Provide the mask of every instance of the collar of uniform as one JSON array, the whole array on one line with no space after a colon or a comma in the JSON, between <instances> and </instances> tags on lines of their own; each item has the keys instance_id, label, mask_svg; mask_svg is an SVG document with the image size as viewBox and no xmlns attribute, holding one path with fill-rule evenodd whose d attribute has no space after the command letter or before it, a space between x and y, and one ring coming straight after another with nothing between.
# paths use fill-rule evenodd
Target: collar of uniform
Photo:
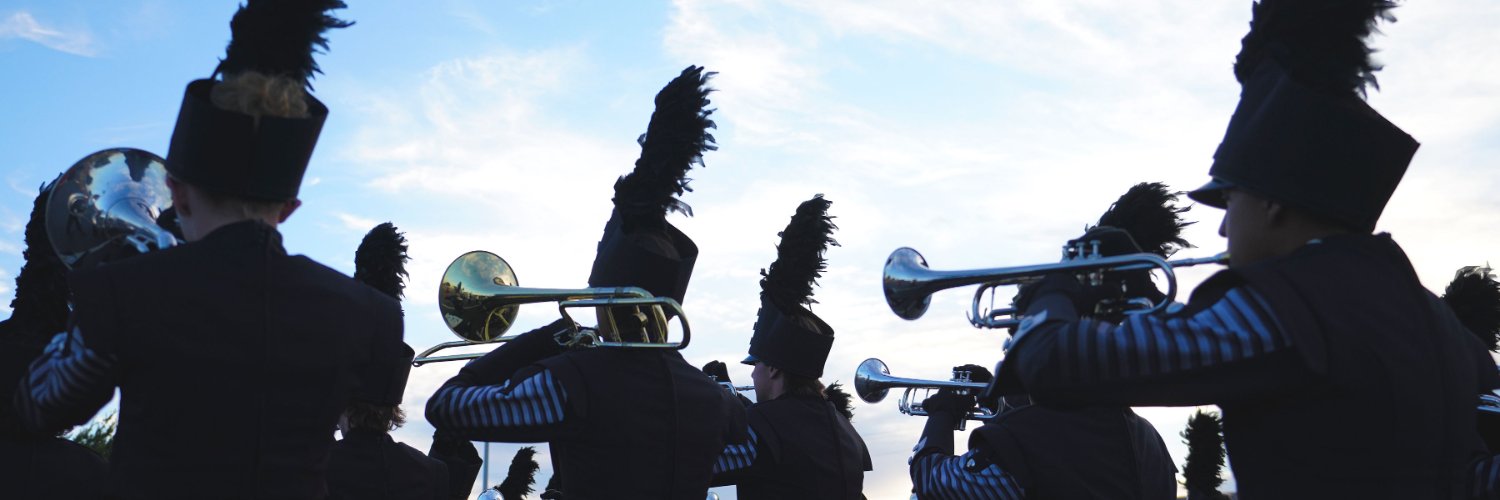
<instances>
[{"instance_id":1,"label":"collar of uniform","mask_svg":"<svg viewBox=\"0 0 1500 500\"><path fill-rule=\"evenodd\" d=\"M343 435L344 440L363 441L393 441L389 433L370 429L351 429Z\"/></svg>"},{"instance_id":2,"label":"collar of uniform","mask_svg":"<svg viewBox=\"0 0 1500 500\"><path fill-rule=\"evenodd\" d=\"M222 226L209 233L200 242L208 244L234 244L243 243L264 244L274 249L279 254L285 254L280 233L275 228L260 221L254 220L243 220Z\"/></svg>"}]
</instances>

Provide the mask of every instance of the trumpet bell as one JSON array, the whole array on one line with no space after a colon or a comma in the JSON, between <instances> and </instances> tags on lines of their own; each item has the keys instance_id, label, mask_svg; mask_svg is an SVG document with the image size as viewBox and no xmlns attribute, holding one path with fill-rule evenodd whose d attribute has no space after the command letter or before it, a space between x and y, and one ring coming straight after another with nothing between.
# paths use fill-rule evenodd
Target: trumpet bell
<instances>
[{"instance_id":1,"label":"trumpet bell","mask_svg":"<svg viewBox=\"0 0 1500 500\"><path fill-rule=\"evenodd\" d=\"M498 303L493 298L508 293L519 284L513 268L502 258L491 252L476 250L461 255L452 262L442 276L438 292L438 300L441 315L448 328L465 341L476 343L490 342L499 338L512 327L519 310L519 302Z\"/></svg>"},{"instance_id":2,"label":"trumpet bell","mask_svg":"<svg viewBox=\"0 0 1500 500\"><path fill-rule=\"evenodd\" d=\"M123 248L142 253L174 246L179 243L177 237L156 223L161 214L172 206L171 194L166 184L167 174L163 158L149 152L132 148L112 148L93 153L76 162L56 180L46 203L45 222L52 247L62 262L71 269L90 265L108 257L111 249Z\"/></svg>"},{"instance_id":3,"label":"trumpet bell","mask_svg":"<svg viewBox=\"0 0 1500 500\"><path fill-rule=\"evenodd\" d=\"M897 316L907 320L914 320L923 316L930 306L931 292L923 290L920 272L928 270L928 264L920 253L910 247L903 247L896 250L888 257L883 270L883 291L889 307Z\"/></svg>"},{"instance_id":4,"label":"trumpet bell","mask_svg":"<svg viewBox=\"0 0 1500 500\"><path fill-rule=\"evenodd\" d=\"M857 396L862 400L868 403L876 403L883 400L889 392L889 385L883 383L890 373L888 367L882 360L875 358L868 358L857 367L854 379L854 385Z\"/></svg>"}]
</instances>

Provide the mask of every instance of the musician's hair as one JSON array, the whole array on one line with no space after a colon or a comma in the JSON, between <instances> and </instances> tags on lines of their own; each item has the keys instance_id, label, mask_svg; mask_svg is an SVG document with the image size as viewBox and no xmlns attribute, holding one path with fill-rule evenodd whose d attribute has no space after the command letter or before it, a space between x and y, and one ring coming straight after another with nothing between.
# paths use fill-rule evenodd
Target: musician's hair
<instances>
[{"instance_id":1,"label":"musician's hair","mask_svg":"<svg viewBox=\"0 0 1500 500\"><path fill-rule=\"evenodd\" d=\"M405 415L399 405L379 405L356 400L349 403L345 410L345 418L351 430L368 430L382 432L389 432L401 427L405 424Z\"/></svg>"},{"instance_id":2,"label":"musician's hair","mask_svg":"<svg viewBox=\"0 0 1500 500\"><path fill-rule=\"evenodd\" d=\"M303 83L288 77L267 75L254 71L244 71L231 76L214 86L210 97L214 105L222 109L249 115L258 118L262 116L289 118L304 118L308 116L307 96Z\"/></svg>"},{"instance_id":3,"label":"musician's hair","mask_svg":"<svg viewBox=\"0 0 1500 500\"><path fill-rule=\"evenodd\" d=\"M825 387L823 383L817 378L797 375L782 370L782 374L784 378L784 394L791 395L796 395L815 396L821 398L826 398Z\"/></svg>"},{"instance_id":4,"label":"musician's hair","mask_svg":"<svg viewBox=\"0 0 1500 500\"><path fill-rule=\"evenodd\" d=\"M308 114L306 92L301 82L284 76L270 76L254 71L244 71L231 76L214 86L210 98L214 105L222 109L252 116L258 119L263 116L287 118L306 118ZM285 200L274 201L252 200L194 185L215 211L235 213L243 217L261 219L278 217Z\"/></svg>"}]
</instances>

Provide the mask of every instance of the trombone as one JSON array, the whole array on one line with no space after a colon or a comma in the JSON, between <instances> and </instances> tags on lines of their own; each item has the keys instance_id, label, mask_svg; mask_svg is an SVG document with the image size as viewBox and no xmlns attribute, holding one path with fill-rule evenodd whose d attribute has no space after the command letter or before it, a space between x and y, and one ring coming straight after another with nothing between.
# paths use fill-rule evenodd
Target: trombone
<instances>
[{"instance_id":1,"label":"trombone","mask_svg":"<svg viewBox=\"0 0 1500 500\"><path fill-rule=\"evenodd\" d=\"M938 390L955 390L961 393L976 395L986 387L987 383L971 381L969 371L955 369L953 379L946 381L904 378L891 376L888 367L882 360L875 358L868 358L857 367L854 379L854 385L856 393L860 399L868 403L878 403L884 399L891 388L905 388L897 406L901 413L914 416L924 416L929 415L919 399L913 396L918 389L927 393ZM958 422L956 430L965 430L967 420L986 422L997 415L994 411L982 406L975 406Z\"/></svg>"},{"instance_id":2,"label":"trombone","mask_svg":"<svg viewBox=\"0 0 1500 500\"><path fill-rule=\"evenodd\" d=\"M1001 286L1018 286L1039 280L1049 273L1081 273L1093 284L1101 283L1104 273L1154 269L1165 274L1167 287L1164 298L1155 304L1143 299L1129 301L1138 307L1125 311L1129 314L1153 313L1162 310L1176 298L1177 284L1174 269L1205 264L1228 264L1228 253L1221 253L1211 257L1182 259L1168 261L1155 254L1139 253L1103 257L1098 253L1099 241L1080 241L1064 247L1064 260L1060 263L968 270L947 271L931 270L920 253L909 247L898 248L887 258L883 273L883 289L888 305L897 316L911 321L919 318L927 311L933 293L950 288L979 284L972 301L969 321L977 328L1008 328L1020 325L1019 312L1014 308L982 307L983 297Z\"/></svg>"},{"instance_id":3,"label":"trombone","mask_svg":"<svg viewBox=\"0 0 1500 500\"><path fill-rule=\"evenodd\" d=\"M572 324L576 324L569 313L572 308L605 308L604 319L612 332L620 332L613 307L633 307L645 326L641 342L601 340L594 329L576 328L573 335L585 338L579 343L597 347L665 348L682 349L690 343L691 333L687 318L680 305L672 298L655 296L638 287L559 289L519 287L514 270L505 260L490 252L478 250L459 255L446 269L439 287L439 308L445 323L461 340L440 343L419 353L413 360L414 367L433 362L474 359L485 355L481 352L434 356L437 351L457 347L508 342L520 335L502 335L511 328L522 304L557 301L560 314ZM666 342L670 320L674 317L680 322L682 333L680 342Z\"/></svg>"}]
</instances>

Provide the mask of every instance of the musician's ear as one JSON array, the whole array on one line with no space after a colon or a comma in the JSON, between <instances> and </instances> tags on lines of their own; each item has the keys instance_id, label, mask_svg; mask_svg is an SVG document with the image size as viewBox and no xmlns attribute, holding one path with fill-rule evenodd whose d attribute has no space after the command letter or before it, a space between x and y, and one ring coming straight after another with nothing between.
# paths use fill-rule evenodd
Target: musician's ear
<instances>
[{"instance_id":1,"label":"musician's ear","mask_svg":"<svg viewBox=\"0 0 1500 500\"><path fill-rule=\"evenodd\" d=\"M300 199L294 198L282 203L277 215L278 219L278 223L283 223L300 207L301 203Z\"/></svg>"}]
</instances>

